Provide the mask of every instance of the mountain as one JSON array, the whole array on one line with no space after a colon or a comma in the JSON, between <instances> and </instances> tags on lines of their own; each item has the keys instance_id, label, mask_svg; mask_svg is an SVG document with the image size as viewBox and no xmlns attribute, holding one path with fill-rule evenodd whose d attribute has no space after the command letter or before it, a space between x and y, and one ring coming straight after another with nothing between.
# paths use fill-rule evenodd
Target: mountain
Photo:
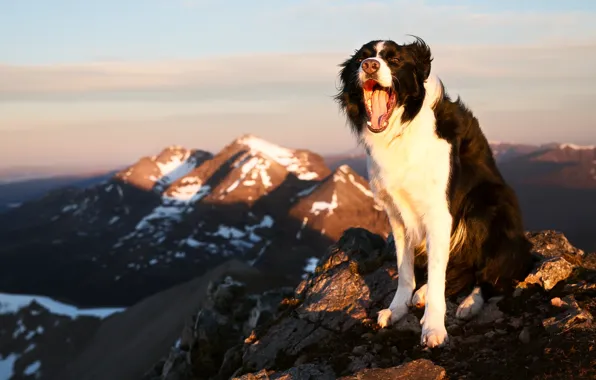
<instances>
[{"instance_id":1,"label":"mountain","mask_svg":"<svg viewBox=\"0 0 596 380\"><path fill-rule=\"evenodd\" d=\"M526 154L510 157L503 161L502 167L504 171L511 180L518 183L541 185L546 187L553 186L580 189L596 189L596 146L581 146L570 144L560 144L553 147L537 149Z\"/></svg>"},{"instance_id":2,"label":"mountain","mask_svg":"<svg viewBox=\"0 0 596 380\"><path fill-rule=\"evenodd\" d=\"M269 309L274 309L283 297L292 293L292 288L280 288L268 275L249 265L235 260L230 260L199 277L150 296L119 314L101 324L96 333L76 358L56 372L47 373L47 378L66 379L108 379L115 380L140 379L172 346L187 347L189 337L188 325L196 323L206 326L213 326L209 313L217 309L231 310L230 306L238 310L238 319L244 319L243 325L223 331L220 342L212 344L210 350L216 350L217 345L226 344L224 336L237 336L263 322ZM199 310L204 310L201 314L202 321L193 321L192 316Z\"/></svg>"},{"instance_id":3,"label":"mountain","mask_svg":"<svg viewBox=\"0 0 596 380\"><path fill-rule=\"evenodd\" d=\"M74 175L63 175L23 179L18 179L7 181L0 181L0 213L19 206L21 203L41 197L48 192L59 188L68 187L85 188L97 184L108 179L116 173L108 170L108 172L93 173Z\"/></svg>"},{"instance_id":4,"label":"mountain","mask_svg":"<svg viewBox=\"0 0 596 380\"><path fill-rule=\"evenodd\" d=\"M0 293L0 380L34 378L42 372L57 370L63 368L71 357L75 356L99 327L102 321L113 314L121 312L123 309L82 309L41 296L23 295Z\"/></svg>"},{"instance_id":5,"label":"mountain","mask_svg":"<svg viewBox=\"0 0 596 380\"><path fill-rule=\"evenodd\" d=\"M533 230L556 229L564 232L573 243L585 250L596 250L596 238L591 225L596 209L596 147L554 143L541 145L520 144L492 142L491 146L499 168L504 176L516 191L522 210L526 229ZM347 164L362 177L367 179L365 153L352 151L346 154L326 157L326 161L331 169Z\"/></svg>"},{"instance_id":6,"label":"mountain","mask_svg":"<svg viewBox=\"0 0 596 380\"><path fill-rule=\"evenodd\" d=\"M345 166L331 173L321 156L305 150L288 150L251 135L236 139L216 154L176 146L168 147L155 156L145 157L101 183L82 189L73 187L58 189L0 215L0 290L12 293L38 294L84 307L129 306L150 295L191 279L230 259L238 259L260 269L274 269L275 275L290 285L301 281L305 267L312 263L340 232L353 225L361 225L379 232L389 232L382 213L377 210L367 218L361 217L373 203L365 181ZM287 256L280 256L279 251L290 246Z\"/></svg>"}]
</instances>

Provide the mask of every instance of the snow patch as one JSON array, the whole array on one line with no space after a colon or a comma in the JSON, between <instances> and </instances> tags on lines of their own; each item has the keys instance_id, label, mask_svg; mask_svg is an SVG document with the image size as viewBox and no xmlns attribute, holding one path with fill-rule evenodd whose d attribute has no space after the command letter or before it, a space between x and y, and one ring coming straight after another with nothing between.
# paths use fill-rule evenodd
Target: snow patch
<instances>
[{"instance_id":1,"label":"snow patch","mask_svg":"<svg viewBox=\"0 0 596 380\"><path fill-rule=\"evenodd\" d=\"M253 266L257 263L271 243L271 241L267 241L259 251L254 259L248 261L248 264L252 266Z\"/></svg>"},{"instance_id":2,"label":"snow patch","mask_svg":"<svg viewBox=\"0 0 596 380\"><path fill-rule=\"evenodd\" d=\"M85 309L80 309L74 306L56 301L48 297L35 295L21 295L4 293L0 293L0 314L12 314L29 305L34 301L36 302L53 314L66 316L72 318L76 318L80 316L91 316L101 318L105 318L115 313L123 311L125 308L107 308Z\"/></svg>"},{"instance_id":3,"label":"snow patch","mask_svg":"<svg viewBox=\"0 0 596 380\"><path fill-rule=\"evenodd\" d=\"M274 225L274 221L272 217L268 215L265 215L259 224L251 225L247 225L243 227L243 229L224 225L220 225L217 231L213 232L205 232L206 235L214 237L220 237L225 239L226 243L231 245L237 249L242 250L253 248L258 243L262 241L262 237L255 233L256 229L270 228Z\"/></svg>"},{"instance_id":4,"label":"snow patch","mask_svg":"<svg viewBox=\"0 0 596 380\"><path fill-rule=\"evenodd\" d=\"M566 148L574 150L591 150L596 149L596 145L592 145L584 146L573 144L567 143L563 143L565 144L560 144L559 147L561 149L566 149Z\"/></svg>"},{"instance_id":5,"label":"snow patch","mask_svg":"<svg viewBox=\"0 0 596 380\"><path fill-rule=\"evenodd\" d=\"M65 213L76 210L78 207L78 205L74 204L69 204L71 205L67 205L62 208L62 213Z\"/></svg>"},{"instance_id":6,"label":"snow patch","mask_svg":"<svg viewBox=\"0 0 596 380\"><path fill-rule=\"evenodd\" d=\"M299 158L297 158L294 151L284 148L261 139L250 135L239 139L238 142L247 146L254 152L258 152L272 159L287 169L287 170L296 174L299 179L304 180L313 180L319 178L319 175L305 167Z\"/></svg>"},{"instance_id":7,"label":"snow patch","mask_svg":"<svg viewBox=\"0 0 596 380\"><path fill-rule=\"evenodd\" d=\"M0 379L8 379L12 378L13 374L13 368L14 364L18 358L15 354L11 354L5 357L3 357L1 353L0 356Z\"/></svg>"},{"instance_id":8,"label":"snow patch","mask_svg":"<svg viewBox=\"0 0 596 380\"><path fill-rule=\"evenodd\" d=\"M271 163L270 161L261 157L251 156L247 155L240 160L235 167L241 166L240 167L241 172L238 179L231 184L228 188L221 191L221 194L228 194L235 190L241 183L245 186L252 186L256 184L256 180L259 178L265 189L267 189L274 186L268 173Z\"/></svg>"},{"instance_id":9,"label":"snow patch","mask_svg":"<svg viewBox=\"0 0 596 380\"><path fill-rule=\"evenodd\" d=\"M195 158L190 156L192 152L179 147L170 147L178 151L171 155L169 160L165 162L156 161L156 164L160 172L159 185L163 188L180 178L190 173L196 166L197 162Z\"/></svg>"},{"instance_id":10,"label":"snow patch","mask_svg":"<svg viewBox=\"0 0 596 380\"><path fill-rule=\"evenodd\" d=\"M27 376L31 376L38 373L39 370L41 366L41 362L39 360L32 363L28 366L25 369L23 373Z\"/></svg>"},{"instance_id":11,"label":"snow patch","mask_svg":"<svg viewBox=\"0 0 596 380\"><path fill-rule=\"evenodd\" d=\"M307 259L307 263L303 270L308 273L314 273L319 261L319 258L313 257L311 257Z\"/></svg>"},{"instance_id":12,"label":"snow patch","mask_svg":"<svg viewBox=\"0 0 596 380\"><path fill-rule=\"evenodd\" d=\"M198 202L211 192L211 186L205 185L200 187L196 186L190 190L191 186L184 186L172 193L163 197L162 204L156 207L148 214L139 221L132 232L122 237L114 246L114 248L120 247L128 240L134 237L141 237L153 234L156 243L158 244L165 239L166 234L174 223L180 222L192 203Z\"/></svg>"},{"instance_id":13,"label":"snow patch","mask_svg":"<svg viewBox=\"0 0 596 380\"><path fill-rule=\"evenodd\" d=\"M308 221L308 217L304 217L303 220L302 224L296 235L296 239L300 240L302 236L302 232L306 226Z\"/></svg>"},{"instance_id":14,"label":"snow patch","mask_svg":"<svg viewBox=\"0 0 596 380\"><path fill-rule=\"evenodd\" d=\"M356 180L353 174L349 174L348 177L351 183L356 187L364 194L369 197L374 198L374 195L371 190L368 189Z\"/></svg>"},{"instance_id":15,"label":"snow patch","mask_svg":"<svg viewBox=\"0 0 596 380\"><path fill-rule=\"evenodd\" d=\"M328 216L334 213L332 212L338 207L337 194L334 192L332 196L331 202L318 201L313 203L311 207L310 213L312 213L316 215L318 215L323 211L327 210L328 212L327 214Z\"/></svg>"},{"instance_id":16,"label":"snow patch","mask_svg":"<svg viewBox=\"0 0 596 380\"><path fill-rule=\"evenodd\" d=\"M204 197L210 190L210 186L203 186L203 182L199 177L193 176L190 176L183 178L171 192L164 197L167 199L172 199L187 202L195 202L200 199Z\"/></svg>"}]
</instances>

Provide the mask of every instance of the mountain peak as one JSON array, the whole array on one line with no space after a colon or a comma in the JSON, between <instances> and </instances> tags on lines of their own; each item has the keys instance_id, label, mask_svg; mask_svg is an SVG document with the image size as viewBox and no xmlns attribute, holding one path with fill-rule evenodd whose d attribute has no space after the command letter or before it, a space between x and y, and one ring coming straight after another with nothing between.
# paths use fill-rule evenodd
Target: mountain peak
<instances>
[{"instance_id":1,"label":"mountain peak","mask_svg":"<svg viewBox=\"0 0 596 380\"><path fill-rule=\"evenodd\" d=\"M320 179L326 174L321 172L320 164L324 165L321 157L311 152L303 150L295 150L282 147L251 134L246 134L235 140L234 143L243 145L249 148L252 154L259 154L272 160L285 167L288 171L294 173L300 180L315 180Z\"/></svg>"},{"instance_id":2,"label":"mountain peak","mask_svg":"<svg viewBox=\"0 0 596 380\"><path fill-rule=\"evenodd\" d=\"M177 145L170 145L163 149L159 154L148 157L144 157L131 166L117 173L114 177L146 190L155 190L160 192L164 190L171 184L180 178L186 175L206 160L212 158L212 154L205 151L194 149L190 149Z\"/></svg>"},{"instance_id":3,"label":"mountain peak","mask_svg":"<svg viewBox=\"0 0 596 380\"><path fill-rule=\"evenodd\" d=\"M568 143L564 143L557 146L561 149L581 150L591 150L596 149L596 145L589 145L585 146Z\"/></svg>"},{"instance_id":4,"label":"mountain peak","mask_svg":"<svg viewBox=\"0 0 596 380\"><path fill-rule=\"evenodd\" d=\"M298 193L299 200L290 211L290 215L296 219L303 221L301 231L296 235L297 240L315 238L304 236L301 232L306 226L320 234L332 239L338 239L342 232L346 221L358 215L356 219L351 221L350 225L371 225L377 233L386 234L388 226L383 210L377 204L366 180L359 175L349 165L341 165L330 175L317 185ZM361 214L356 210L367 210L366 214Z\"/></svg>"}]
</instances>

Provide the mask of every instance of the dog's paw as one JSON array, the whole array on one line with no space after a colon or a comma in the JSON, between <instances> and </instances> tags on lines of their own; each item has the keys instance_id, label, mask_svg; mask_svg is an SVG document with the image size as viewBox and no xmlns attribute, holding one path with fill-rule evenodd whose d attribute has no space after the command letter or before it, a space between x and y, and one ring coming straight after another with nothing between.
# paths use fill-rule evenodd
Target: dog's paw
<instances>
[{"instance_id":1,"label":"dog's paw","mask_svg":"<svg viewBox=\"0 0 596 380\"><path fill-rule=\"evenodd\" d=\"M425 284L419 288L414 294L411 301L412 305L417 308L421 308L425 306L426 301L427 285Z\"/></svg>"},{"instance_id":2,"label":"dog's paw","mask_svg":"<svg viewBox=\"0 0 596 380\"><path fill-rule=\"evenodd\" d=\"M384 309L378 312L377 324L382 328L387 327L395 323L401 319L407 312L407 307L401 307L393 310L389 309Z\"/></svg>"},{"instance_id":3,"label":"dog's paw","mask_svg":"<svg viewBox=\"0 0 596 380\"><path fill-rule=\"evenodd\" d=\"M423 326L421 338L421 345L425 346L429 348L441 347L445 345L449 341L448 334L444 325L438 326Z\"/></svg>"},{"instance_id":4,"label":"dog's paw","mask_svg":"<svg viewBox=\"0 0 596 380\"><path fill-rule=\"evenodd\" d=\"M484 304L483 296L478 292L473 292L465 298L459 305L456 311L456 318L463 320L467 320L472 318L480 312Z\"/></svg>"}]
</instances>

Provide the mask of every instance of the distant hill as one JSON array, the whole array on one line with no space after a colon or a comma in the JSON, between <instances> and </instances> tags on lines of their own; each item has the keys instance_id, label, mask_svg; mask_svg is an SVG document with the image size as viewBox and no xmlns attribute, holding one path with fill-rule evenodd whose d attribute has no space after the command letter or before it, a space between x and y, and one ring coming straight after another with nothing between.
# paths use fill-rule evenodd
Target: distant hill
<instances>
[{"instance_id":1,"label":"distant hill","mask_svg":"<svg viewBox=\"0 0 596 380\"><path fill-rule=\"evenodd\" d=\"M38 198L55 189L72 186L73 187L82 188L91 186L106 180L115 174L115 170L110 172L93 173L85 175L65 175L26 179L15 178L10 180L0 181L0 212L16 207L24 202Z\"/></svg>"}]
</instances>

